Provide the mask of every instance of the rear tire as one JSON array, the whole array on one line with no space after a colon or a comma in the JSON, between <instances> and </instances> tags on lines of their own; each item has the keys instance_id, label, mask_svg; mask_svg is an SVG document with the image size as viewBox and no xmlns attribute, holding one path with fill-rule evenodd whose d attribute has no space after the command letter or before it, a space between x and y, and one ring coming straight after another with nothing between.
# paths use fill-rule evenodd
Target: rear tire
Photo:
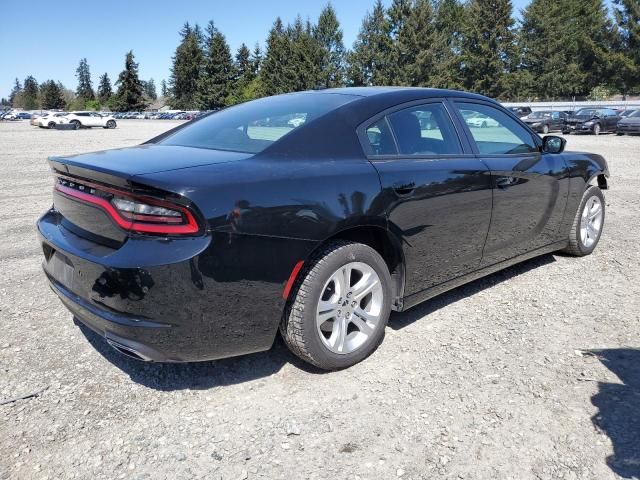
<instances>
[{"instance_id":1,"label":"rear tire","mask_svg":"<svg viewBox=\"0 0 640 480\"><path fill-rule=\"evenodd\" d=\"M383 338L391 307L391 279L386 263L376 251L366 245L344 241L337 241L329 244L315 255L299 275L293 290L280 327L281 334L290 350L300 358L322 369L335 370L351 366L363 360L377 348Z\"/></svg>"},{"instance_id":2,"label":"rear tire","mask_svg":"<svg viewBox=\"0 0 640 480\"><path fill-rule=\"evenodd\" d=\"M55 129L56 124L54 123L56 122L49 122L48 124L48 128L51 129Z\"/></svg>"},{"instance_id":3,"label":"rear tire","mask_svg":"<svg viewBox=\"0 0 640 480\"><path fill-rule=\"evenodd\" d=\"M605 219L605 200L602 191L597 186L588 186L584 193L573 222L569 236L569 243L567 247L561 251L574 256L585 256L591 254L597 245L601 236Z\"/></svg>"},{"instance_id":4,"label":"rear tire","mask_svg":"<svg viewBox=\"0 0 640 480\"><path fill-rule=\"evenodd\" d=\"M549 125L547 125L545 124L542 129L542 133L544 134L548 134L549 132Z\"/></svg>"},{"instance_id":5,"label":"rear tire","mask_svg":"<svg viewBox=\"0 0 640 480\"><path fill-rule=\"evenodd\" d=\"M108 122L107 120L106 127L104 127L108 129L112 129L116 128L116 122L113 120L109 120Z\"/></svg>"},{"instance_id":6,"label":"rear tire","mask_svg":"<svg viewBox=\"0 0 640 480\"><path fill-rule=\"evenodd\" d=\"M81 127L81 123L77 120L72 120L70 123L74 126L74 130L79 130Z\"/></svg>"}]
</instances>

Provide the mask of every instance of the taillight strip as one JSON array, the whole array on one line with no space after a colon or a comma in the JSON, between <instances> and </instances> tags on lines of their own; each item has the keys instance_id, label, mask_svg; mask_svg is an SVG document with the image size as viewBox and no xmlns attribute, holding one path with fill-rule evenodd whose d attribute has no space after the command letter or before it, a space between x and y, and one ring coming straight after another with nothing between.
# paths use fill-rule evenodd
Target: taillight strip
<instances>
[{"instance_id":1,"label":"taillight strip","mask_svg":"<svg viewBox=\"0 0 640 480\"><path fill-rule=\"evenodd\" d=\"M55 184L55 190L67 196L86 203L94 205L105 210L114 221L123 229L143 233L170 234L193 234L199 232L199 227L192 213L182 207L172 205L172 208L178 209L186 216L187 224L176 225L160 224L157 225L137 222L132 220L123 218L111 203L104 199L99 197L58 184ZM123 192L119 192L116 194L126 196Z\"/></svg>"}]
</instances>

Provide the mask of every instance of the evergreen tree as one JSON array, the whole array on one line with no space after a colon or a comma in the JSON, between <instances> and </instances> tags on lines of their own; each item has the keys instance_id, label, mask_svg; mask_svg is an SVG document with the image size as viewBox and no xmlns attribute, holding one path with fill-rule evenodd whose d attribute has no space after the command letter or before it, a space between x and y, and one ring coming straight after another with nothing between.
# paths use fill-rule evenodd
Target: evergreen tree
<instances>
[{"instance_id":1,"label":"evergreen tree","mask_svg":"<svg viewBox=\"0 0 640 480\"><path fill-rule=\"evenodd\" d=\"M95 99L95 94L92 87L92 83L91 79L89 66L86 58L82 58L76 71L76 76L78 79L78 85L76 91L76 95L78 98L86 101Z\"/></svg>"},{"instance_id":2,"label":"evergreen tree","mask_svg":"<svg viewBox=\"0 0 640 480\"><path fill-rule=\"evenodd\" d=\"M394 85L410 85L411 83L408 68L411 58L418 52L412 51L407 32L408 22L413 10L412 5L412 0L393 0L391 7L388 10L388 17L389 33L392 39L392 46L390 54L392 63L396 66L390 73L390 83Z\"/></svg>"},{"instance_id":3,"label":"evergreen tree","mask_svg":"<svg viewBox=\"0 0 640 480\"><path fill-rule=\"evenodd\" d=\"M251 55L251 63L252 69L254 76L257 76L262 66L263 58L262 49L261 51L260 44L256 43Z\"/></svg>"},{"instance_id":4,"label":"evergreen tree","mask_svg":"<svg viewBox=\"0 0 640 480\"><path fill-rule=\"evenodd\" d=\"M66 105L62 90L58 84L52 80L48 80L42 84L40 90L41 108L49 110L49 109L58 110L64 109Z\"/></svg>"},{"instance_id":5,"label":"evergreen tree","mask_svg":"<svg viewBox=\"0 0 640 480\"><path fill-rule=\"evenodd\" d=\"M167 82L163 79L161 82L161 96L166 99L168 97L169 93Z\"/></svg>"},{"instance_id":6,"label":"evergreen tree","mask_svg":"<svg viewBox=\"0 0 640 480\"><path fill-rule=\"evenodd\" d=\"M288 37L281 19L278 16L269 33L265 56L260 73L263 87L266 95L273 95L292 91L292 73L289 68L289 63L292 54Z\"/></svg>"},{"instance_id":7,"label":"evergreen tree","mask_svg":"<svg viewBox=\"0 0 640 480\"><path fill-rule=\"evenodd\" d=\"M472 0L468 5L463 29L462 50L462 71L464 87L469 90L496 98L502 94L508 81L507 75L512 71L511 59L513 58L515 39L512 29L514 24L511 0Z\"/></svg>"},{"instance_id":8,"label":"evergreen tree","mask_svg":"<svg viewBox=\"0 0 640 480\"><path fill-rule=\"evenodd\" d=\"M626 58L625 67L622 69L620 77L621 89L625 94L629 91L640 92L640 3L636 0L614 0L614 11L616 23L618 29L619 41L617 48L618 52L622 53Z\"/></svg>"},{"instance_id":9,"label":"evergreen tree","mask_svg":"<svg viewBox=\"0 0 640 480\"><path fill-rule=\"evenodd\" d=\"M99 85L97 91L97 97L100 102L105 103L110 99L113 94L111 82L109 78L107 73L105 73L99 77Z\"/></svg>"},{"instance_id":10,"label":"evergreen tree","mask_svg":"<svg viewBox=\"0 0 640 480\"><path fill-rule=\"evenodd\" d=\"M148 81L144 82L144 91L146 95L149 99L154 101L157 100L157 92L154 80L155 79L151 78Z\"/></svg>"},{"instance_id":11,"label":"evergreen tree","mask_svg":"<svg viewBox=\"0 0 640 480\"><path fill-rule=\"evenodd\" d=\"M319 47L319 59L320 81L321 85L327 88L338 87L343 86L345 82L345 67L346 55L343 40L343 33L338 20L334 9L330 3L324 7L319 17L318 23L314 30L313 35Z\"/></svg>"},{"instance_id":12,"label":"evergreen tree","mask_svg":"<svg viewBox=\"0 0 640 480\"><path fill-rule=\"evenodd\" d=\"M143 110L146 106L143 95L143 87L138 75L138 65L134 60L133 52L129 51L126 55L125 60L125 69L120 73L116 84L118 88L113 100L113 106L115 111L132 111Z\"/></svg>"},{"instance_id":13,"label":"evergreen tree","mask_svg":"<svg viewBox=\"0 0 640 480\"><path fill-rule=\"evenodd\" d=\"M173 57L173 62L169 82L171 94L170 105L175 108L184 109L193 109L196 105L196 96L198 89L198 82L203 61L203 53L201 45L202 41L202 32L197 24L193 29L187 21L180 33L181 41Z\"/></svg>"},{"instance_id":14,"label":"evergreen tree","mask_svg":"<svg viewBox=\"0 0 640 480\"><path fill-rule=\"evenodd\" d=\"M217 29L211 20L207 26L206 30L204 60L202 70L198 81L197 102L198 107L205 110L221 108L225 106L227 97L231 92L232 83L234 78L234 71L230 49L223 34Z\"/></svg>"},{"instance_id":15,"label":"evergreen tree","mask_svg":"<svg viewBox=\"0 0 640 480\"><path fill-rule=\"evenodd\" d=\"M236 80L245 79L252 80L254 74L254 70L251 61L251 53L246 44L242 43L237 52L235 58L235 68Z\"/></svg>"},{"instance_id":16,"label":"evergreen tree","mask_svg":"<svg viewBox=\"0 0 640 480\"><path fill-rule=\"evenodd\" d=\"M432 49L434 53L434 63L430 80L431 86L439 88L462 89L460 54L462 38L462 29L465 17L465 9L459 0L437 0L435 4L435 21L434 25L435 33L434 43Z\"/></svg>"},{"instance_id":17,"label":"evergreen tree","mask_svg":"<svg viewBox=\"0 0 640 480\"><path fill-rule=\"evenodd\" d=\"M313 36L313 32L314 28L309 21L303 22L300 16L297 17L293 25L287 26L287 36L291 53L288 64L288 69L291 73L289 91L302 91L317 88L320 82L320 74L319 59L321 55L319 44Z\"/></svg>"},{"instance_id":18,"label":"evergreen tree","mask_svg":"<svg viewBox=\"0 0 640 480\"><path fill-rule=\"evenodd\" d=\"M15 80L14 86L11 91L8 99L9 103L12 107L15 107L14 102L16 98L17 95L21 92L22 88L20 82L17 77Z\"/></svg>"},{"instance_id":19,"label":"evergreen tree","mask_svg":"<svg viewBox=\"0 0 640 480\"><path fill-rule=\"evenodd\" d=\"M349 62L349 83L354 86L379 85L384 85L392 83L394 75L394 69L392 51L393 46L390 31L390 25L386 16L386 12L381 0L376 0L373 11L367 14L363 20L361 28L352 50L348 56Z\"/></svg>"},{"instance_id":20,"label":"evergreen tree","mask_svg":"<svg viewBox=\"0 0 640 480\"><path fill-rule=\"evenodd\" d=\"M32 76L27 76L24 81L24 86L22 92L22 107L27 110L32 110L38 108L38 100L39 88L36 79Z\"/></svg>"}]
</instances>

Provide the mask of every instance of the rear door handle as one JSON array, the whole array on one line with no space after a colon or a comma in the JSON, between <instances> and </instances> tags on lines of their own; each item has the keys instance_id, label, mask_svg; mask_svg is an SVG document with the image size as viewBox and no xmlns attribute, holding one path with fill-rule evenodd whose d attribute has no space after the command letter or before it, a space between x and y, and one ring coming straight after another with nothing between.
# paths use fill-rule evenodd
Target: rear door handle
<instances>
[{"instance_id":1,"label":"rear door handle","mask_svg":"<svg viewBox=\"0 0 640 480\"><path fill-rule=\"evenodd\" d=\"M393 185L393 188L395 192L398 196L407 196L412 194L415 190L415 185L412 181L411 183L397 183Z\"/></svg>"}]
</instances>

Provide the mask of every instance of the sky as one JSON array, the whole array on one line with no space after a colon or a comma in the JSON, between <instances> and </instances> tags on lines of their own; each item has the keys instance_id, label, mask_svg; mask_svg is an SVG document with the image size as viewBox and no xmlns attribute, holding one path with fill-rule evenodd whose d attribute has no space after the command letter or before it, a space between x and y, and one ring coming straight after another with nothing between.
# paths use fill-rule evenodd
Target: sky
<instances>
[{"instance_id":1,"label":"sky","mask_svg":"<svg viewBox=\"0 0 640 480\"><path fill-rule=\"evenodd\" d=\"M281 17L285 23L292 22L297 14L315 21L327 0L208 0L115 0L101 1L73 0L28 2L33 13L26 12L24 1L0 0L0 17L3 21L0 30L0 97L8 97L16 77L22 82L26 76L33 75L39 83L49 79L60 81L68 88L76 89L75 71L81 58L87 57L95 89L100 75L107 72L113 83L123 68L125 53L132 49L138 63L141 79L154 78L158 91L162 79L168 79L172 56L179 41L179 32L185 21L205 25L211 18L226 37L234 53L243 41L251 48L259 41L263 48L268 32L277 16ZM372 7L375 0L331 0L343 29L345 46L350 48L356 38L363 17ZM528 4L528 0L513 0L515 15ZM392 0L384 0L387 6Z\"/></svg>"}]
</instances>

